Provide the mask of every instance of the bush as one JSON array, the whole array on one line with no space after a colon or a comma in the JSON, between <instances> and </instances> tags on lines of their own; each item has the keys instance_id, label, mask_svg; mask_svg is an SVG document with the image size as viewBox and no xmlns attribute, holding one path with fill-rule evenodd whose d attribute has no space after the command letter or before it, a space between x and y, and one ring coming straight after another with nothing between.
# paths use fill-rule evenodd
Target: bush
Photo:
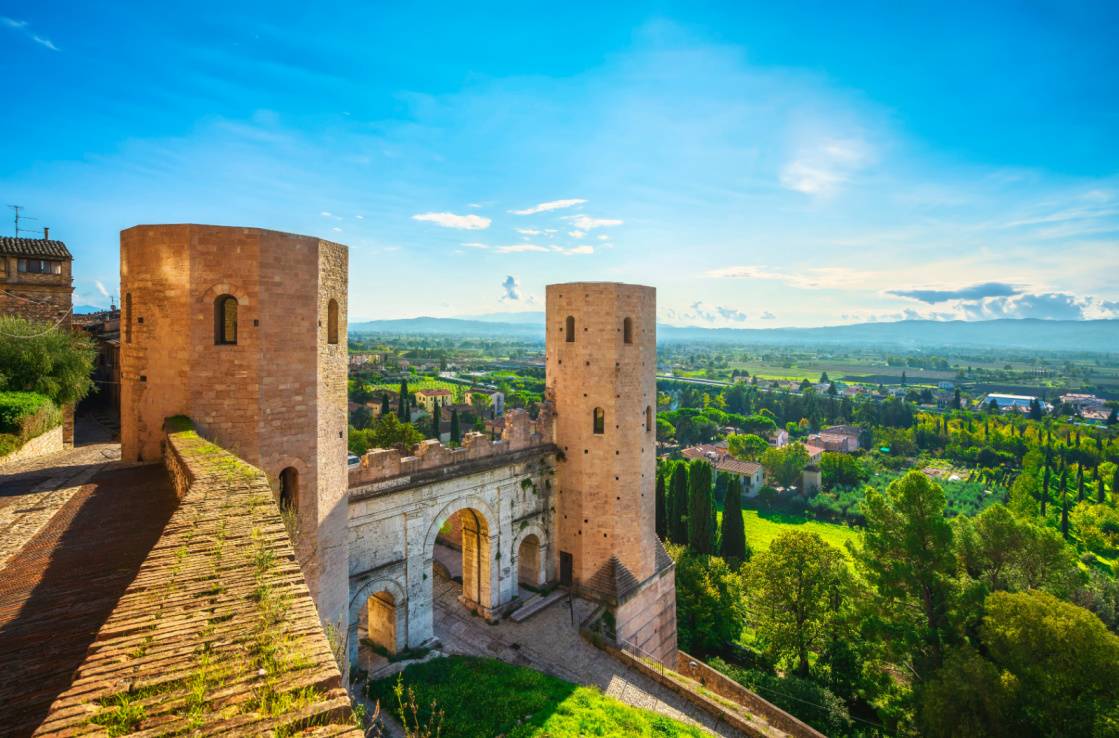
<instances>
[{"instance_id":1,"label":"bush","mask_svg":"<svg viewBox=\"0 0 1119 738\"><path fill-rule=\"evenodd\" d=\"M94 386L91 376L96 351L90 338L65 330L12 317L0 317L0 389L38 393L47 397L59 406L78 402L88 394Z\"/></svg>"},{"instance_id":2,"label":"bush","mask_svg":"<svg viewBox=\"0 0 1119 738\"><path fill-rule=\"evenodd\" d=\"M15 437L20 444L37 436L61 423L61 413L52 401L44 395L33 392L0 392L0 433Z\"/></svg>"},{"instance_id":3,"label":"bush","mask_svg":"<svg viewBox=\"0 0 1119 738\"><path fill-rule=\"evenodd\" d=\"M835 736L852 734L854 725L850 715L843 701L828 689L810 681L793 676L780 677L761 671L735 666L715 657L708 664L741 685L757 693L763 698L828 735Z\"/></svg>"}]
</instances>

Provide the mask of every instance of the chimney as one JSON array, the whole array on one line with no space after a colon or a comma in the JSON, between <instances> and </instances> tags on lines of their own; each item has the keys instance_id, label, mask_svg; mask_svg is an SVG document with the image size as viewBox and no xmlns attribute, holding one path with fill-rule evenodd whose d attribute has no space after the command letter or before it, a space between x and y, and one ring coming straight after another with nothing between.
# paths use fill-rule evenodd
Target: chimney
<instances>
[{"instance_id":1,"label":"chimney","mask_svg":"<svg viewBox=\"0 0 1119 738\"><path fill-rule=\"evenodd\" d=\"M49 227L44 227L43 232L43 236L44 240L49 240Z\"/></svg>"}]
</instances>

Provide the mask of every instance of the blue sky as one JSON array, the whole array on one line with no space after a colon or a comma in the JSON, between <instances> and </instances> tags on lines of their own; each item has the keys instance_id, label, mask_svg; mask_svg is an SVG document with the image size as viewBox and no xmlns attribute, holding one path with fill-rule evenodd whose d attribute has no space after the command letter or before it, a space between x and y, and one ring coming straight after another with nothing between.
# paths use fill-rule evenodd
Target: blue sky
<instances>
[{"instance_id":1,"label":"blue sky","mask_svg":"<svg viewBox=\"0 0 1119 738\"><path fill-rule=\"evenodd\" d=\"M118 232L137 223L200 222L257 226L320 236L350 245L351 319L541 310L545 283L570 280L619 280L656 285L661 319L670 323L746 327L822 325L913 317L1119 317L1119 5L1113 3L605 3L544 6L521 3L272 3L110 4L0 1L0 67L10 95L0 120L0 193L68 243L75 255L77 303L100 304L117 289Z\"/></svg>"}]
</instances>

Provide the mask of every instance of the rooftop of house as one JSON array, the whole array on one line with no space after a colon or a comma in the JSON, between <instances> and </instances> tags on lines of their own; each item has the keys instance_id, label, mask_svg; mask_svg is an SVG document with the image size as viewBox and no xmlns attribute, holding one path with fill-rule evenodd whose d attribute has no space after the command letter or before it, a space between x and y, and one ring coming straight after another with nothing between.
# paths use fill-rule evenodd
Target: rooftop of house
<instances>
[{"instance_id":1,"label":"rooftop of house","mask_svg":"<svg viewBox=\"0 0 1119 738\"><path fill-rule=\"evenodd\" d=\"M451 396L452 393L446 389L438 388L436 389L424 389L418 390L415 394L428 397L443 396Z\"/></svg>"},{"instance_id":2,"label":"rooftop of house","mask_svg":"<svg viewBox=\"0 0 1119 738\"><path fill-rule=\"evenodd\" d=\"M707 444L703 444L683 449L680 453L687 459L703 459L709 462L719 471L745 476L752 476L762 468L760 464L753 462L739 460L729 455L725 448Z\"/></svg>"},{"instance_id":3,"label":"rooftop of house","mask_svg":"<svg viewBox=\"0 0 1119 738\"><path fill-rule=\"evenodd\" d=\"M57 240L24 238L0 236L0 255L36 258L59 259L73 259L64 242Z\"/></svg>"}]
</instances>

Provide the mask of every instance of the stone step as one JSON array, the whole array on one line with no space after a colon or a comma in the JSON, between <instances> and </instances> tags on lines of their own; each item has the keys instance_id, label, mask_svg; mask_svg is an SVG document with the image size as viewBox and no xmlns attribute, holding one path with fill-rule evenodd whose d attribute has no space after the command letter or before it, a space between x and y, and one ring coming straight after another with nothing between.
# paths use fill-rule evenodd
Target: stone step
<instances>
[{"instance_id":1,"label":"stone step","mask_svg":"<svg viewBox=\"0 0 1119 738\"><path fill-rule=\"evenodd\" d=\"M537 595L530 599L523 605L510 615L510 620L518 623L523 621L544 609L555 602L563 599L566 595L566 591L558 589L545 596Z\"/></svg>"}]
</instances>

